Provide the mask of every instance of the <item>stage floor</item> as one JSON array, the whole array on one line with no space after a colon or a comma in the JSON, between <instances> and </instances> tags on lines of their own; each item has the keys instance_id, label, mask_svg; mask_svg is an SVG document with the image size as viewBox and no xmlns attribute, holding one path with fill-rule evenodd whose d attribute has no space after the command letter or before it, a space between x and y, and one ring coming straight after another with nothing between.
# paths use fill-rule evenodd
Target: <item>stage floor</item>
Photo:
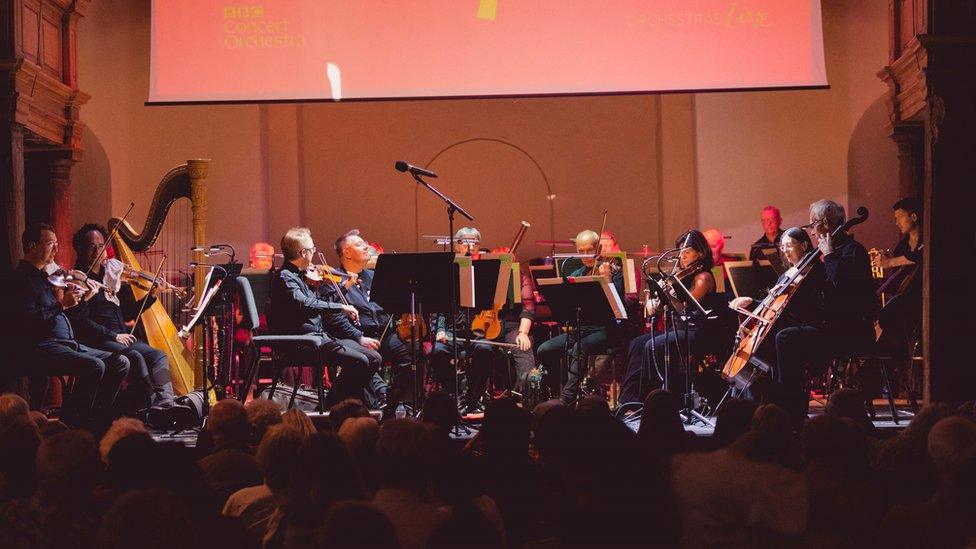
<instances>
[{"instance_id":1,"label":"stage floor","mask_svg":"<svg viewBox=\"0 0 976 549\"><path fill-rule=\"evenodd\" d=\"M899 419L897 423L893 420L886 399L875 399L874 404L876 415L873 423L877 429L883 432L886 436L905 428L911 420L912 416L907 401L899 399L895 402L899 413ZM195 430L185 430L178 433L155 431L152 437L158 441L172 441L179 442L189 447L196 446L197 433ZM477 434L481 422L480 418L473 418L465 421L464 427L457 427L452 436L459 439L469 439ZM701 437L710 437L714 431L715 416L708 418L710 425L699 421L686 425L685 429L692 432ZM314 412L306 412L314 424L321 429L328 420L328 413L322 414ZM823 401L811 400L810 411L811 416L823 414ZM628 427L636 432L640 424L639 418L622 420ZM375 411L370 414L379 421L381 415Z\"/></svg>"}]
</instances>

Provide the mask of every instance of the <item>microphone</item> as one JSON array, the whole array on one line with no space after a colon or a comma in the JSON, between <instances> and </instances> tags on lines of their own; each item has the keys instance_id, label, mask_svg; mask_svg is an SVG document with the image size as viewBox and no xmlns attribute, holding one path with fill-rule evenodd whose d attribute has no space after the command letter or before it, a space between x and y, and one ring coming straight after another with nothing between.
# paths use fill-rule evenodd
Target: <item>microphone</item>
<instances>
[{"instance_id":1,"label":"microphone","mask_svg":"<svg viewBox=\"0 0 976 549\"><path fill-rule=\"evenodd\" d=\"M402 160L395 161L395 169L401 172L409 172L416 176L422 176L434 178L438 177L436 173L419 167L414 166Z\"/></svg>"}]
</instances>

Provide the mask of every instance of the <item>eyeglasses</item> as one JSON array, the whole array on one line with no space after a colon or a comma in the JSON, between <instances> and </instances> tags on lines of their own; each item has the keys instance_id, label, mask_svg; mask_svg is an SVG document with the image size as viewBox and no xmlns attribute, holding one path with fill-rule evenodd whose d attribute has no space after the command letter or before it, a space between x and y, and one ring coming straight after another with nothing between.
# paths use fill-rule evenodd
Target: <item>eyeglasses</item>
<instances>
[{"instance_id":1,"label":"eyeglasses","mask_svg":"<svg viewBox=\"0 0 976 549\"><path fill-rule=\"evenodd\" d=\"M314 247L307 248L303 248L302 252L307 252L312 253L314 254L317 250L317 248L313 246Z\"/></svg>"}]
</instances>

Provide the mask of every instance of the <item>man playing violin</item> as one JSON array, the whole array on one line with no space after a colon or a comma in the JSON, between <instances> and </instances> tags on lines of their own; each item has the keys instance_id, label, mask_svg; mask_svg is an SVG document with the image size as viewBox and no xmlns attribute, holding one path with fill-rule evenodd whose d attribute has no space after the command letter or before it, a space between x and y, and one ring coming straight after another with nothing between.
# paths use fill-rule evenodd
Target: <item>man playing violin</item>
<instances>
[{"instance_id":1,"label":"man playing violin","mask_svg":"<svg viewBox=\"0 0 976 549\"><path fill-rule=\"evenodd\" d=\"M281 245L284 261L282 267L272 279L269 318L269 327L274 334L305 334L317 336L319 349L326 362L342 368L326 398L324 406L328 408L346 398L361 398L365 386L382 361L379 353L350 339L336 339L326 332L323 316L345 315L355 322L359 320L359 313L355 306L335 303L320 298L306 280L306 272L312 264L317 251L308 228L295 227L288 230L282 238Z\"/></svg>"},{"instance_id":2,"label":"man playing violin","mask_svg":"<svg viewBox=\"0 0 976 549\"><path fill-rule=\"evenodd\" d=\"M465 309L459 311L453 322L448 322L448 315L442 314L434 315L433 328L435 340L428 357L432 374L436 381L450 394L457 394L456 379L457 372L453 364L454 349L452 345L452 335L474 340L477 336L471 332L471 321L476 311ZM494 351L490 345L474 342L462 344L457 355L471 358L466 367L467 387L462 399L462 412L470 414L479 410L481 397L484 392L491 369ZM481 238L481 232L475 227L461 227L454 235L454 254L470 256L477 253Z\"/></svg>"},{"instance_id":3,"label":"man playing violin","mask_svg":"<svg viewBox=\"0 0 976 549\"><path fill-rule=\"evenodd\" d=\"M127 325L128 321L138 323L137 315L155 303L160 288L157 284L151 293L136 301L131 285L122 283L122 277L125 266L118 259L109 259L106 248L106 230L98 224L89 223L82 226L73 236L72 243L76 256L75 270L88 273L88 278L104 285L104 289L69 310L68 315L76 328L79 341L85 344L124 355L130 362L129 380L131 389L137 388L137 409L148 408L147 422L157 428L168 428L184 419L192 420L192 411L188 406L175 403L168 359L165 353L138 339Z\"/></svg>"},{"instance_id":4,"label":"man playing violin","mask_svg":"<svg viewBox=\"0 0 976 549\"><path fill-rule=\"evenodd\" d=\"M31 377L32 383L43 383L47 375L70 375L75 377L74 388L64 399L60 418L71 426L81 426L109 419L116 396L129 368L129 360L120 354L85 346L76 340L74 329L65 312L79 305L86 290L73 284L62 287L53 286L45 269L52 265L58 249L58 240L52 226L42 223L36 223L27 227L22 236L24 256L4 286L8 298L4 300L10 349L14 350L14 362L25 365L25 374ZM31 404L39 409L42 403L36 402Z\"/></svg>"},{"instance_id":5,"label":"man playing violin","mask_svg":"<svg viewBox=\"0 0 976 549\"><path fill-rule=\"evenodd\" d=\"M568 405L574 405L579 395L581 382L585 373L584 356L603 353L613 345L618 339L619 326L615 322L607 326L582 326L582 339L574 333L562 333L541 344L538 349L538 358L548 372L558 371L559 361L564 357L567 344L570 348L567 369L566 382L561 391L561 399ZM571 258L564 262L560 271L563 277L587 276L591 274L603 276L613 282L619 296L624 297L623 269L614 269L612 261L598 261L597 257L601 241L600 234L591 230L583 230L574 238L578 254L587 254L591 257Z\"/></svg>"},{"instance_id":6,"label":"man playing violin","mask_svg":"<svg viewBox=\"0 0 976 549\"><path fill-rule=\"evenodd\" d=\"M322 289L324 299L336 303L343 302L337 292L342 292L346 301L359 311L359 324L342 315L331 315L325 318L328 332L338 338L356 341L362 346L379 352L383 358L393 363L393 398L386 403L386 410L395 409L397 403L410 399L412 387L410 375L410 368L412 360L410 348L399 337L389 314L385 313L380 305L369 300L374 271L366 268L371 258L368 245L360 235L359 231L354 229L340 236L335 242L335 250L340 260L340 265L336 270L341 276L337 284L323 284ZM388 396L388 386L377 372L372 377L368 391L376 404L382 405Z\"/></svg>"}]
</instances>

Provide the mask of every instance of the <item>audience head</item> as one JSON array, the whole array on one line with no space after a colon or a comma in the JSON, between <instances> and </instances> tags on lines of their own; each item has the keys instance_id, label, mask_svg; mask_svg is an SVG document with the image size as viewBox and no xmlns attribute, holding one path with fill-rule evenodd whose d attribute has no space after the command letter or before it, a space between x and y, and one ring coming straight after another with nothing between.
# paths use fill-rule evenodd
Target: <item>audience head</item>
<instances>
[{"instance_id":1,"label":"audience head","mask_svg":"<svg viewBox=\"0 0 976 549\"><path fill-rule=\"evenodd\" d=\"M295 428L305 437L311 436L317 431L311 419L306 413L296 408L293 408L282 414L282 423Z\"/></svg>"},{"instance_id":2,"label":"audience head","mask_svg":"<svg viewBox=\"0 0 976 549\"><path fill-rule=\"evenodd\" d=\"M121 495L103 517L97 533L96 546L103 549L125 549L133 547L181 547L192 546L196 534L190 526L195 522L182 500L170 490L134 490Z\"/></svg>"},{"instance_id":3,"label":"audience head","mask_svg":"<svg viewBox=\"0 0 976 549\"><path fill-rule=\"evenodd\" d=\"M89 432L82 430L70 430L52 436L42 441L38 450L36 466L39 486L41 491L49 500L65 502L80 502L90 497L98 481L101 468L101 462L95 440Z\"/></svg>"},{"instance_id":4,"label":"audience head","mask_svg":"<svg viewBox=\"0 0 976 549\"><path fill-rule=\"evenodd\" d=\"M757 408L754 414L751 427L753 432L758 433L757 445L753 447L753 451L749 454L749 458L756 461L781 461L793 444L794 424L787 412L777 404L765 404Z\"/></svg>"},{"instance_id":5,"label":"audience head","mask_svg":"<svg viewBox=\"0 0 976 549\"><path fill-rule=\"evenodd\" d=\"M250 425L252 441L257 443L263 438L264 434L270 426L282 423L281 408L279 404L270 400L262 398L258 398L251 401L245 405L245 409L248 421Z\"/></svg>"},{"instance_id":6,"label":"audience head","mask_svg":"<svg viewBox=\"0 0 976 549\"><path fill-rule=\"evenodd\" d=\"M257 410L253 411L246 409L244 405L237 400L228 398L217 402L212 408L207 421L207 430L212 436L214 445L218 445L230 443L247 444L251 436L251 422L249 416L253 413L256 418L259 414ZM273 411L268 409L269 422L273 423ZM262 420L262 424L267 425L268 423ZM259 408L265 404L257 404Z\"/></svg>"},{"instance_id":7,"label":"audience head","mask_svg":"<svg viewBox=\"0 0 976 549\"><path fill-rule=\"evenodd\" d=\"M607 401L601 395L589 395L580 401L577 406L577 410L582 416L591 417L608 417L611 415L609 406Z\"/></svg>"},{"instance_id":8,"label":"audience head","mask_svg":"<svg viewBox=\"0 0 976 549\"><path fill-rule=\"evenodd\" d=\"M329 417L333 432L338 432L345 420L354 417L369 417L369 411L360 399L348 398L332 406L329 411Z\"/></svg>"},{"instance_id":9,"label":"audience head","mask_svg":"<svg viewBox=\"0 0 976 549\"><path fill-rule=\"evenodd\" d=\"M493 399L486 407L483 426L480 435L484 443L485 455L510 458L527 457L531 426L530 414L524 409L518 406L514 400L509 398Z\"/></svg>"},{"instance_id":10,"label":"audience head","mask_svg":"<svg viewBox=\"0 0 976 549\"><path fill-rule=\"evenodd\" d=\"M867 414L864 398L861 392L850 388L842 388L831 393L828 399L825 409L825 413L832 416L849 419L867 432L874 432L874 426Z\"/></svg>"},{"instance_id":11,"label":"audience head","mask_svg":"<svg viewBox=\"0 0 976 549\"><path fill-rule=\"evenodd\" d=\"M31 420L29 406L26 400L14 393L5 393L0 396L0 432L11 424L18 420L23 419Z\"/></svg>"},{"instance_id":12,"label":"audience head","mask_svg":"<svg viewBox=\"0 0 976 549\"><path fill-rule=\"evenodd\" d=\"M358 549L362 547L373 547L379 549L396 549L400 546L395 530L386 515L374 506L366 502L355 500L346 500L337 502L330 507L320 531L319 546L337 549Z\"/></svg>"},{"instance_id":13,"label":"audience head","mask_svg":"<svg viewBox=\"0 0 976 549\"><path fill-rule=\"evenodd\" d=\"M40 428L40 432L42 439L46 439L56 434L67 431L69 430L68 426L61 421L49 421Z\"/></svg>"},{"instance_id":14,"label":"audience head","mask_svg":"<svg viewBox=\"0 0 976 549\"><path fill-rule=\"evenodd\" d=\"M943 486L965 474L968 481L973 481L974 466L976 466L976 423L962 417L946 417L935 424L930 431L928 437L928 451Z\"/></svg>"},{"instance_id":15,"label":"audience head","mask_svg":"<svg viewBox=\"0 0 976 549\"><path fill-rule=\"evenodd\" d=\"M425 399L421 415L421 420L426 424L431 425L435 434L444 436L448 435L451 429L460 422L460 416L455 401L448 393L438 390L430 393Z\"/></svg>"},{"instance_id":16,"label":"audience head","mask_svg":"<svg viewBox=\"0 0 976 549\"><path fill-rule=\"evenodd\" d=\"M828 415L821 415L810 419L805 423L802 433L802 450L804 460L808 468L813 467L826 472L836 478L863 481L868 477L868 452L863 431L850 419Z\"/></svg>"},{"instance_id":17,"label":"audience head","mask_svg":"<svg viewBox=\"0 0 976 549\"><path fill-rule=\"evenodd\" d=\"M147 433L133 432L115 441L105 455L104 460L107 465L106 474L110 486L120 492L133 489L164 488L170 488L157 479L157 473L154 469L161 466L157 443Z\"/></svg>"},{"instance_id":18,"label":"audience head","mask_svg":"<svg viewBox=\"0 0 976 549\"><path fill-rule=\"evenodd\" d=\"M122 417L113 421L111 425L101 439L99 446L99 450L102 461L108 465L108 457L112 448L117 442L126 437L132 435L137 435L147 437L151 436L142 421L128 417Z\"/></svg>"},{"instance_id":19,"label":"audience head","mask_svg":"<svg viewBox=\"0 0 976 549\"><path fill-rule=\"evenodd\" d=\"M678 449L686 437L685 431L679 415L681 404L678 398L672 393L664 389L656 389L646 397L641 415L641 421L638 431L638 438L647 446L655 446L670 453Z\"/></svg>"},{"instance_id":20,"label":"audience head","mask_svg":"<svg viewBox=\"0 0 976 549\"><path fill-rule=\"evenodd\" d=\"M37 453L41 440L37 426L29 419L20 417L7 424L0 431L0 500L25 498L30 496L35 488L36 473L35 466Z\"/></svg>"},{"instance_id":21,"label":"audience head","mask_svg":"<svg viewBox=\"0 0 976 549\"><path fill-rule=\"evenodd\" d=\"M266 485L273 490L281 490L287 487L296 471L299 451L304 440L301 433L293 427L279 424L271 426L262 438L256 456L256 460Z\"/></svg>"},{"instance_id":22,"label":"audience head","mask_svg":"<svg viewBox=\"0 0 976 549\"><path fill-rule=\"evenodd\" d=\"M427 454L429 437L428 431L422 425L411 419L395 419L386 421L382 424L376 450L380 485L384 487L409 489L421 492L425 489L429 478Z\"/></svg>"},{"instance_id":23,"label":"audience head","mask_svg":"<svg viewBox=\"0 0 976 549\"><path fill-rule=\"evenodd\" d=\"M344 443L334 432L319 432L304 440L299 451L297 463L289 489L289 497L298 502L303 501L322 513L334 502L346 499L359 499L364 497L359 471Z\"/></svg>"},{"instance_id":24,"label":"audience head","mask_svg":"<svg viewBox=\"0 0 976 549\"><path fill-rule=\"evenodd\" d=\"M337 434L346 446L353 457L358 463L372 458L379 438L380 428L379 423L371 417L356 417L347 419L342 425Z\"/></svg>"},{"instance_id":25,"label":"audience head","mask_svg":"<svg viewBox=\"0 0 976 549\"><path fill-rule=\"evenodd\" d=\"M715 448L725 448L751 429L752 420L757 408L755 401L737 398L733 398L724 403L718 413L715 429L712 438Z\"/></svg>"}]
</instances>

